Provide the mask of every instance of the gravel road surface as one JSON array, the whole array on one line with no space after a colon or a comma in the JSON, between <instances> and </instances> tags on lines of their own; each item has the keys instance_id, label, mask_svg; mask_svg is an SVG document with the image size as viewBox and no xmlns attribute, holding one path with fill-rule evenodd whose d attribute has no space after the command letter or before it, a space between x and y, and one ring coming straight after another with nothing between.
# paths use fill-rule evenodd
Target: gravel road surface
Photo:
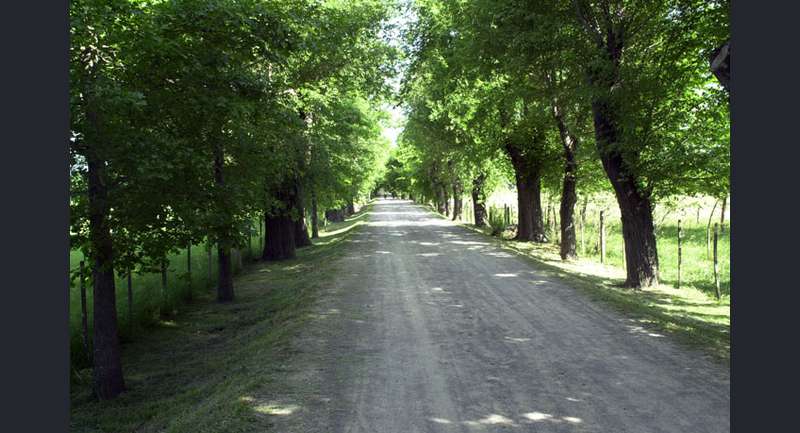
<instances>
[{"instance_id":1,"label":"gravel road surface","mask_svg":"<svg viewBox=\"0 0 800 433\"><path fill-rule=\"evenodd\" d=\"M368 223L352 234L324 278L328 280L305 332L293 342L294 353L268 401L270 424L279 432L365 432L391 433L440 432L729 432L730 390L728 369L593 301L558 279L546 277L536 266L487 242L486 238L443 219L406 200L378 200L367 217Z\"/></svg>"}]
</instances>

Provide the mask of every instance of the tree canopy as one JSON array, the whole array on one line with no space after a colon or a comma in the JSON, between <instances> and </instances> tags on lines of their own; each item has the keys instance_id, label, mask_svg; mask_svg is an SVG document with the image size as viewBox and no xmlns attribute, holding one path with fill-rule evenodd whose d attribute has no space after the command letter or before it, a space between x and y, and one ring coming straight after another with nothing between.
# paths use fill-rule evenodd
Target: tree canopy
<instances>
[{"instance_id":1,"label":"tree canopy","mask_svg":"<svg viewBox=\"0 0 800 433\"><path fill-rule=\"evenodd\" d=\"M614 191L622 216L629 286L638 287L657 283L658 262L652 217L654 203L680 195L705 194L724 198L729 190L730 130L727 94L708 64L729 37L729 2L602 0L499 1L417 0L413 6L417 20L406 36L406 50L411 58L402 91L408 117L399 152L409 191L434 200L445 212L450 186L468 179L483 186L485 174L516 183L519 213L517 240L545 241L539 195L542 188L561 193L562 258L576 257L573 212L578 192Z\"/></svg>"}]
</instances>

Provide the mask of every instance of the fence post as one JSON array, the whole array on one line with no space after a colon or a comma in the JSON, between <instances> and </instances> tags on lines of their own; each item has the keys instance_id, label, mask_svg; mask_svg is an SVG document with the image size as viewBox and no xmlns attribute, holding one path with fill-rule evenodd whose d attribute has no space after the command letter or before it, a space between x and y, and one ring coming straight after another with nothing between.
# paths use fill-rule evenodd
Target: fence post
<instances>
[{"instance_id":1,"label":"fence post","mask_svg":"<svg viewBox=\"0 0 800 433\"><path fill-rule=\"evenodd\" d=\"M600 210L600 226L599 231L600 241L600 253L601 263L605 264L605 257L606 247L605 236L604 215L604 211Z\"/></svg>"},{"instance_id":2,"label":"fence post","mask_svg":"<svg viewBox=\"0 0 800 433\"><path fill-rule=\"evenodd\" d=\"M718 238L719 224L715 222L714 226L713 237L713 266L714 274L715 292L717 300L720 300L721 296L719 276L718 257Z\"/></svg>"},{"instance_id":3,"label":"fence post","mask_svg":"<svg viewBox=\"0 0 800 433\"><path fill-rule=\"evenodd\" d=\"M678 240L678 249L677 284L677 288L680 289L682 280L682 241L683 233L681 224L681 220L679 218L678 223L678 234L677 232Z\"/></svg>"},{"instance_id":4,"label":"fence post","mask_svg":"<svg viewBox=\"0 0 800 433\"><path fill-rule=\"evenodd\" d=\"M132 268L129 268L127 272L127 286L128 308L129 333L133 334L133 325L134 321L133 316L133 302L132 279Z\"/></svg>"},{"instance_id":5,"label":"fence post","mask_svg":"<svg viewBox=\"0 0 800 433\"><path fill-rule=\"evenodd\" d=\"M81 309L82 331L82 339L84 350L90 365L92 364L92 355L89 350L88 323L87 305L85 281L84 277L85 271L85 265L84 261L80 261L79 266L79 283L80 291Z\"/></svg>"},{"instance_id":6,"label":"fence post","mask_svg":"<svg viewBox=\"0 0 800 433\"><path fill-rule=\"evenodd\" d=\"M715 202L711 212L707 226L707 258L712 258L711 245L712 238L711 229L711 224L716 208L718 204L719 200L715 201Z\"/></svg>"}]
</instances>

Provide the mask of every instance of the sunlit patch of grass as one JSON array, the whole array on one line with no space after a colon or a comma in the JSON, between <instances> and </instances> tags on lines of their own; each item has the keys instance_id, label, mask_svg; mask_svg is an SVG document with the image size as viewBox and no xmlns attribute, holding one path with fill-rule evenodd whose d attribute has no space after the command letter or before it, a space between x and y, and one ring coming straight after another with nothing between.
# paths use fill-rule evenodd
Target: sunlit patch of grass
<instances>
[{"instance_id":1,"label":"sunlit patch of grass","mask_svg":"<svg viewBox=\"0 0 800 433\"><path fill-rule=\"evenodd\" d=\"M337 247L353 230L340 230L337 234L327 236L328 244L298 250L296 259L277 263L257 263L247 268L236 280L236 301L228 304L216 304L212 291L203 291L195 296L196 302L187 305L174 316L123 345L123 366L128 390L114 401L100 402L91 397L89 370L79 370L85 378L72 384L70 432L184 432L198 433L271 431L271 419L277 416L288 416L300 409L294 405L261 400L260 395L276 392L270 385L286 371L283 366L292 352L289 341L310 319L310 308L325 280L319 276L332 273L332 258L340 252ZM358 219L341 222L337 229L351 227Z\"/></svg>"},{"instance_id":2,"label":"sunlit patch of grass","mask_svg":"<svg viewBox=\"0 0 800 433\"><path fill-rule=\"evenodd\" d=\"M299 409L299 406L295 405L288 405L266 404L262 404L254 407L255 411L263 414L280 416L290 415Z\"/></svg>"},{"instance_id":3,"label":"sunlit patch of grass","mask_svg":"<svg viewBox=\"0 0 800 433\"><path fill-rule=\"evenodd\" d=\"M684 223L682 247L681 285L695 288L710 295L715 293L713 269L713 258L710 254L711 248L707 248L706 225ZM662 283L669 286L677 286L678 274L677 269L678 257L677 239L678 229L676 223L665 224L660 225L656 233L659 261L659 275ZM730 243L729 228L719 231L718 244L718 256L720 287L723 296L729 296L731 292ZM623 268L623 241L619 224L614 224L607 227L606 254L606 263L617 268ZM578 251L584 257L599 261L601 256L596 248L599 230L595 225L587 224L585 232L585 251Z\"/></svg>"},{"instance_id":4,"label":"sunlit patch of grass","mask_svg":"<svg viewBox=\"0 0 800 433\"><path fill-rule=\"evenodd\" d=\"M366 217L373 205L369 204L361 208L358 212L347 218L342 222L328 224L319 234L319 238L313 241L314 245L322 246L329 245L338 241L341 240L342 235L346 234L356 228L366 223Z\"/></svg>"}]
</instances>

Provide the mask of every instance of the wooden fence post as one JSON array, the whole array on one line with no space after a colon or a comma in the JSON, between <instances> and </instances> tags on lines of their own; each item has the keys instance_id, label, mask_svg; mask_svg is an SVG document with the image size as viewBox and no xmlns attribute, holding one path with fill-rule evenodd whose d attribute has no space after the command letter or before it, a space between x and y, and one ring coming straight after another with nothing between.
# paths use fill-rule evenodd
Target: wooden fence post
<instances>
[{"instance_id":1,"label":"wooden fence post","mask_svg":"<svg viewBox=\"0 0 800 433\"><path fill-rule=\"evenodd\" d=\"M714 226L713 237L713 266L714 274L715 292L717 300L720 300L721 296L719 276L718 257L718 238L719 224L715 222Z\"/></svg>"},{"instance_id":2,"label":"wooden fence post","mask_svg":"<svg viewBox=\"0 0 800 433\"><path fill-rule=\"evenodd\" d=\"M683 233L681 224L681 220L679 218L678 223L678 231L677 236L678 246L677 281L677 288L680 289L682 280L682 241Z\"/></svg>"},{"instance_id":3,"label":"wooden fence post","mask_svg":"<svg viewBox=\"0 0 800 433\"><path fill-rule=\"evenodd\" d=\"M89 350L88 322L87 305L86 289L84 276L85 272L85 265L84 261L80 261L79 266L79 281L80 293L81 309L82 331L82 341L85 353L90 365L92 364L92 355Z\"/></svg>"},{"instance_id":4,"label":"wooden fence post","mask_svg":"<svg viewBox=\"0 0 800 433\"><path fill-rule=\"evenodd\" d=\"M712 238L711 229L711 225L714 214L718 204L719 200L715 201L715 202L708 220L707 229L707 258L712 258L711 249L711 236Z\"/></svg>"},{"instance_id":5,"label":"wooden fence post","mask_svg":"<svg viewBox=\"0 0 800 433\"><path fill-rule=\"evenodd\" d=\"M600 210L600 226L599 230L600 242L599 240L600 246L600 253L601 263L605 263L606 242L605 237L604 215L604 211Z\"/></svg>"}]
</instances>

